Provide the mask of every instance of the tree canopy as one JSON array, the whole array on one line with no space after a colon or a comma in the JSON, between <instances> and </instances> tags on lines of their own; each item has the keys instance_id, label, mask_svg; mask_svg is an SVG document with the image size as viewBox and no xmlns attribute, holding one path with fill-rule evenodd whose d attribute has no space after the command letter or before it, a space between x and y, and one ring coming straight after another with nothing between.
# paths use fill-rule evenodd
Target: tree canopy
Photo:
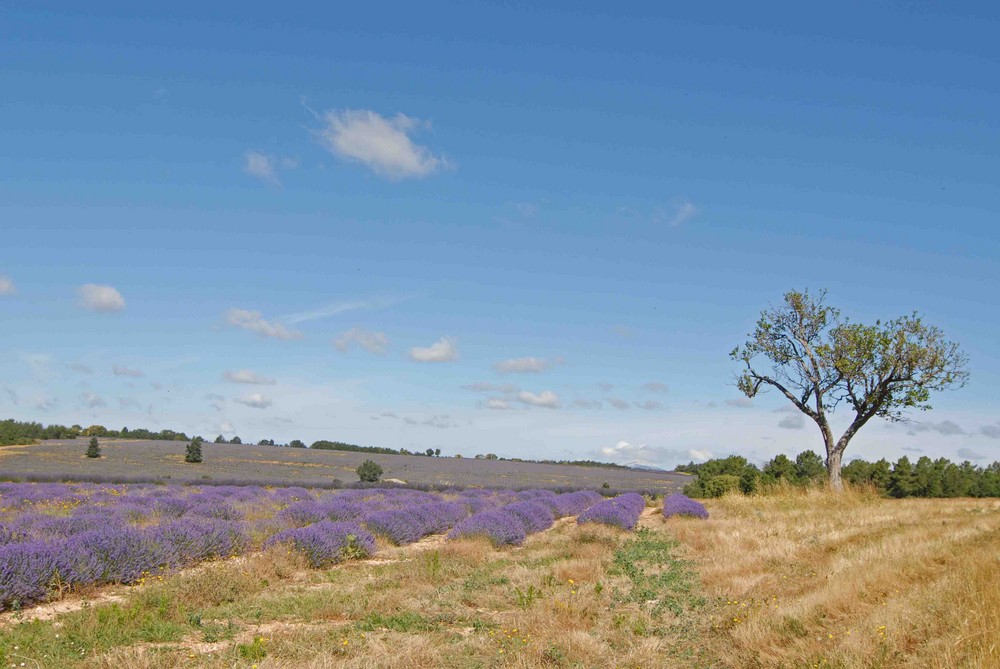
<instances>
[{"instance_id":1,"label":"tree canopy","mask_svg":"<svg viewBox=\"0 0 1000 669\"><path fill-rule=\"evenodd\" d=\"M836 489L841 487L841 465L843 453L853 436L870 420L876 417L894 421L904 420L908 409L928 410L931 392L964 385L969 375L966 355L935 326L925 324L917 313L870 325L854 323L840 317L840 311L825 304L825 290L813 296L807 291L785 293L782 305L764 310L748 340L731 352L731 357L745 366L736 383L740 391L751 399L767 387L776 388L799 410L815 422L820 429L826 450L826 466L830 482ZM848 406L854 414L846 430L835 439L828 417L842 404Z\"/></svg>"}]
</instances>

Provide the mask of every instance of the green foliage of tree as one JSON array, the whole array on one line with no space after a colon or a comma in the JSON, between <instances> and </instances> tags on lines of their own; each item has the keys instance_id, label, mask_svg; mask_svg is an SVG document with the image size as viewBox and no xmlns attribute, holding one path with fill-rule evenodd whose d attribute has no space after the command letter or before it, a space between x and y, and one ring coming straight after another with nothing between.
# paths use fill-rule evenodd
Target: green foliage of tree
<instances>
[{"instance_id":1,"label":"green foliage of tree","mask_svg":"<svg viewBox=\"0 0 1000 669\"><path fill-rule=\"evenodd\" d=\"M101 454L97 437L92 437L89 442L86 454L87 458L99 458Z\"/></svg>"},{"instance_id":2,"label":"green foliage of tree","mask_svg":"<svg viewBox=\"0 0 1000 669\"><path fill-rule=\"evenodd\" d=\"M766 387L776 388L798 409L817 424L825 445L828 477L833 487L840 489L843 453L854 435L872 418L900 421L908 409L928 410L931 392L964 385L968 377L967 358L955 343L947 341L939 328L925 324L917 313L872 325L853 323L841 318L838 310L824 304L825 290L814 296L807 292L790 291L784 295L783 304L764 310L748 340L731 352L731 357L745 366L736 386L748 397L753 398ZM829 417L842 403L855 412L850 424L840 437L835 437L829 422Z\"/></svg>"},{"instance_id":3,"label":"green foliage of tree","mask_svg":"<svg viewBox=\"0 0 1000 669\"><path fill-rule=\"evenodd\" d=\"M200 438L196 437L186 446L185 462L190 463L199 463L203 462L202 441Z\"/></svg>"},{"instance_id":4,"label":"green foliage of tree","mask_svg":"<svg viewBox=\"0 0 1000 669\"><path fill-rule=\"evenodd\" d=\"M23 422L12 419L0 420L0 445L29 444L42 439L75 439L83 429L78 426L70 427L59 425L44 426L35 422Z\"/></svg>"},{"instance_id":5,"label":"green foliage of tree","mask_svg":"<svg viewBox=\"0 0 1000 669\"><path fill-rule=\"evenodd\" d=\"M310 448L320 450L333 450L342 451L392 455L409 454L409 452L403 452L404 449L399 451L389 448L365 446L360 446L341 442L321 440L313 443Z\"/></svg>"},{"instance_id":6,"label":"green foliage of tree","mask_svg":"<svg viewBox=\"0 0 1000 669\"><path fill-rule=\"evenodd\" d=\"M231 444L242 444L242 440L238 436L234 436L233 438L229 440L230 445Z\"/></svg>"},{"instance_id":7,"label":"green foliage of tree","mask_svg":"<svg viewBox=\"0 0 1000 669\"><path fill-rule=\"evenodd\" d=\"M227 441L224 436L220 434L215 438L214 443L218 444L222 444L227 443Z\"/></svg>"},{"instance_id":8,"label":"green foliage of tree","mask_svg":"<svg viewBox=\"0 0 1000 669\"><path fill-rule=\"evenodd\" d=\"M382 467L370 460L365 460L362 464L357 467L356 472L362 482L374 483L379 481L383 473Z\"/></svg>"},{"instance_id":9,"label":"green foliage of tree","mask_svg":"<svg viewBox=\"0 0 1000 669\"><path fill-rule=\"evenodd\" d=\"M289 442L289 447L294 448L306 448L306 444L300 440L296 439Z\"/></svg>"}]
</instances>

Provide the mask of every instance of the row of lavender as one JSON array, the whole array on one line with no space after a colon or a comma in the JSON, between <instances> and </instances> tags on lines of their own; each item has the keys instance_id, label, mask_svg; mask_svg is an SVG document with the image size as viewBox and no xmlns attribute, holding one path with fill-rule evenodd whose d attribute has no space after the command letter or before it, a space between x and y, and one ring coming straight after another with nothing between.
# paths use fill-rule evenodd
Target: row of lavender
<instances>
[{"instance_id":1,"label":"row of lavender","mask_svg":"<svg viewBox=\"0 0 1000 669\"><path fill-rule=\"evenodd\" d=\"M450 536L485 535L498 544L520 543L529 534L548 528L557 517L572 516L605 503L597 493L584 491L559 495L550 491L466 490L441 495L404 489L376 489L336 492L307 490L302 488L214 487L205 488L147 485L111 486L88 484L1 484L0 489L0 610L43 600L53 589L105 583L131 583L150 573L187 566L209 559L234 556L277 543L290 545L304 553L313 566L322 566L347 558L374 554L376 533L397 544L409 543L427 535L452 531Z\"/></svg>"}]
</instances>

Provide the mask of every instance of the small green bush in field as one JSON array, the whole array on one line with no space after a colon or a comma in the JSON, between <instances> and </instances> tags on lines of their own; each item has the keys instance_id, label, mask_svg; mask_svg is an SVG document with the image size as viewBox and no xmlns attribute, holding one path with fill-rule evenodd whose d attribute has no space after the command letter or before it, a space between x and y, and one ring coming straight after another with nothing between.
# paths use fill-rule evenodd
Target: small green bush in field
<instances>
[{"instance_id":1,"label":"small green bush in field","mask_svg":"<svg viewBox=\"0 0 1000 669\"><path fill-rule=\"evenodd\" d=\"M203 461L202 450L202 443L201 439L196 437L188 445L186 449L185 462L190 463L200 463Z\"/></svg>"},{"instance_id":2,"label":"small green bush in field","mask_svg":"<svg viewBox=\"0 0 1000 669\"><path fill-rule=\"evenodd\" d=\"M99 446L97 437L91 437L88 448L85 455L89 458L99 458L101 453Z\"/></svg>"},{"instance_id":3,"label":"small green bush in field","mask_svg":"<svg viewBox=\"0 0 1000 669\"><path fill-rule=\"evenodd\" d=\"M365 460L362 464L357 467L356 471L361 481L374 483L379 481L383 473L383 469L376 463L370 460Z\"/></svg>"}]
</instances>

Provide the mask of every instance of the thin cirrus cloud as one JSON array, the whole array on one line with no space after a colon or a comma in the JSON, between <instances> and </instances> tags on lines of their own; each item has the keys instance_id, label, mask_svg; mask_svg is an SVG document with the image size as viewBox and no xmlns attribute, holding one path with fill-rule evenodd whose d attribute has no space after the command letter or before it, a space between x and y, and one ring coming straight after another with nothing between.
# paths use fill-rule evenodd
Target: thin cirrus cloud
<instances>
[{"instance_id":1,"label":"thin cirrus cloud","mask_svg":"<svg viewBox=\"0 0 1000 669\"><path fill-rule=\"evenodd\" d=\"M16 294L17 290L15 284L8 276L0 275L0 296L8 296Z\"/></svg>"},{"instance_id":2,"label":"thin cirrus cloud","mask_svg":"<svg viewBox=\"0 0 1000 669\"><path fill-rule=\"evenodd\" d=\"M301 332L291 329L281 323L265 320L259 311L231 308L225 314L226 323L232 326L252 332L266 338L272 338L284 340L299 339L303 336Z\"/></svg>"},{"instance_id":3,"label":"thin cirrus cloud","mask_svg":"<svg viewBox=\"0 0 1000 669\"><path fill-rule=\"evenodd\" d=\"M317 134L324 147L334 155L343 160L361 164L379 176L392 180L427 177L450 166L447 160L433 153L426 147L414 143L410 135L418 129L428 125L401 113L389 119L371 110L330 110L320 117L325 125Z\"/></svg>"},{"instance_id":4,"label":"thin cirrus cloud","mask_svg":"<svg viewBox=\"0 0 1000 669\"><path fill-rule=\"evenodd\" d=\"M259 393L253 393L244 397L235 399L236 402L252 408L261 409L265 409L273 405L273 401Z\"/></svg>"},{"instance_id":5,"label":"thin cirrus cloud","mask_svg":"<svg viewBox=\"0 0 1000 669\"><path fill-rule=\"evenodd\" d=\"M443 337L428 347L413 347L410 351L410 358L419 362L446 362L456 360L459 356L457 346L457 340L450 337Z\"/></svg>"},{"instance_id":6,"label":"thin cirrus cloud","mask_svg":"<svg viewBox=\"0 0 1000 669\"><path fill-rule=\"evenodd\" d=\"M88 408L98 408L107 406L105 400L96 394L89 392L85 392L80 397L81 403Z\"/></svg>"},{"instance_id":7,"label":"thin cirrus cloud","mask_svg":"<svg viewBox=\"0 0 1000 669\"><path fill-rule=\"evenodd\" d=\"M800 430L805 428L805 422L804 415L800 413L796 413L794 414L789 414L783 417L777 424L779 428L787 429Z\"/></svg>"},{"instance_id":8,"label":"thin cirrus cloud","mask_svg":"<svg viewBox=\"0 0 1000 669\"><path fill-rule=\"evenodd\" d=\"M77 289L80 306L91 311L108 313L120 311L124 309L126 305L125 301L119 291L110 285L94 284L84 284Z\"/></svg>"},{"instance_id":9,"label":"thin cirrus cloud","mask_svg":"<svg viewBox=\"0 0 1000 669\"><path fill-rule=\"evenodd\" d=\"M642 386L643 390L655 393L666 394L668 391L668 386L660 382L647 382Z\"/></svg>"},{"instance_id":10,"label":"thin cirrus cloud","mask_svg":"<svg viewBox=\"0 0 1000 669\"><path fill-rule=\"evenodd\" d=\"M539 373L563 362L561 358L551 360L533 357L523 357L504 360L494 364L494 369L501 374L518 373Z\"/></svg>"},{"instance_id":11,"label":"thin cirrus cloud","mask_svg":"<svg viewBox=\"0 0 1000 669\"><path fill-rule=\"evenodd\" d=\"M141 378L146 374L141 370L120 365L113 365L112 371L115 376L135 378Z\"/></svg>"},{"instance_id":12,"label":"thin cirrus cloud","mask_svg":"<svg viewBox=\"0 0 1000 669\"><path fill-rule=\"evenodd\" d=\"M387 335L382 332L363 330L365 329L355 327L345 332L333 342L334 347L341 352L345 352L350 349L352 345L356 344L371 353L378 355L384 355L387 351L389 341Z\"/></svg>"},{"instance_id":13,"label":"thin cirrus cloud","mask_svg":"<svg viewBox=\"0 0 1000 669\"><path fill-rule=\"evenodd\" d=\"M243 369L245 370L232 370L226 371L223 375L223 379L229 382L241 384L262 385L274 385L276 382L274 378L264 377L257 374L251 370Z\"/></svg>"},{"instance_id":14,"label":"thin cirrus cloud","mask_svg":"<svg viewBox=\"0 0 1000 669\"><path fill-rule=\"evenodd\" d=\"M348 312L362 310L375 310L387 308L394 306L412 298L410 295L377 295L369 298L350 300L344 300L331 303L315 309L289 314L281 318L284 323L295 324L340 315Z\"/></svg>"},{"instance_id":15,"label":"thin cirrus cloud","mask_svg":"<svg viewBox=\"0 0 1000 669\"><path fill-rule=\"evenodd\" d=\"M691 202L683 199L679 199L674 202L671 210L657 209L654 213L652 218L654 223L664 224L670 227L678 227L691 220L699 213L699 209Z\"/></svg>"}]
</instances>

